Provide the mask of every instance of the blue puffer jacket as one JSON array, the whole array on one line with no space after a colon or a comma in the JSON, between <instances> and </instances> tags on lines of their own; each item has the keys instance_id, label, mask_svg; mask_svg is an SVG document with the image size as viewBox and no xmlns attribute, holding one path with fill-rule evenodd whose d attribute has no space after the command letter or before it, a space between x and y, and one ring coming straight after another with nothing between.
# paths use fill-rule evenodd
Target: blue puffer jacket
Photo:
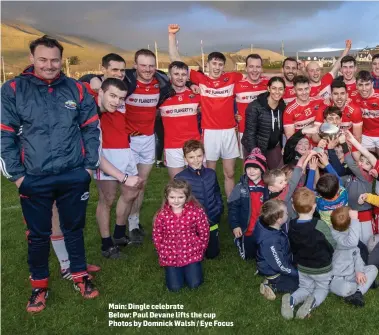
<instances>
[{"instance_id":1,"label":"blue puffer jacket","mask_svg":"<svg viewBox=\"0 0 379 335\"><path fill-rule=\"evenodd\" d=\"M53 80L50 84L34 75L34 67L30 66L19 76L12 80L6 82L1 89L1 166L4 176L10 180L15 181L26 174L37 175L48 175L57 174L80 167L88 169L95 169L99 167L99 154L101 147L101 134L95 101L82 84L75 80L67 77L61 72L58 78Z\"/></svg>"},{"instance_id":2,"label":"blue puffer jacket","mask_svg":"<svg viewBox=\"0 0 379 335\"><path fill-rule=\"evenodd\" d=\"M195 197L203 206L206 212L208 219L213 223L219 223L224 208L221 194L220 189L217 178L216 172L212 169L203 167L198 170L196 170L188 166L186 169L176 175L174 179L179 179L187 181L191 186L192 192Z\"/></svg>"},{"instance_id":3,"label":"blue puffer jacket","mask_svg":"<svg viewBox=\"0 0 379 335\"><path fill-rule=\"evenodd\" d=\"M241 176L240 181L233 189L228 199L228 218L229 224L232 230L240 226L243 234L247 230L250 219L251 213L251 206L250 193L248 183L248 178L246 174ZM269 193L267 188L265 186L263 197L263 202L269 200Z\"/></svg>"},{"instance_id":4,"label":"blue puffer jacket","mask_svg":"<svg viewBox=\"0 0 379 335\"><path fill-rule=\"evenodd\" d=\"M298 272L292 263L292 255L288 238L284 231L264 226L260 221L258 221L254 230L253 238L257 248L256 260L257 268L260 274L267 276L272 276L278 274L293 276L298 276Z\"/></svg>"}]
</instances>

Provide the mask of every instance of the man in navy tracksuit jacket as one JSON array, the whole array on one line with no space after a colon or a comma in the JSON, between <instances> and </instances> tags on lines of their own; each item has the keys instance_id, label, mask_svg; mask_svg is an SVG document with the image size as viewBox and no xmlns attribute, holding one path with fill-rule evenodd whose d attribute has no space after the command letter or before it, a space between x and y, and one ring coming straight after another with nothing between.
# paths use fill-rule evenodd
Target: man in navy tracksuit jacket
<instances>
[{"instance_id":1,"label":"man in navy tracksuit jacket","mask_svg":"<svg viewBox=\"0 0 379 335\"><path fill-rule=\"evenodd\" d=\"M83 233L87 203L89 198L89 187L92 171L100 167L99 154L101 147L101 134L95 101L88 93L82 84L73 79L67 77L61 71L63 47L56 40L44 36L30 43L31 58L32 64L21 75L5 83L1 89L1 167L3 175L18 186L23 214L29 231L28 240L28 262L31 275L32 295L27 306L27 312L38 312L44 309L47 292L49 272L48 263L53 202L55 201L59 212L61 226L70 261L70 266L75 287L85 298L95 298L99 293L88 277L84 246Z\"/></svg>"}]
</instances>

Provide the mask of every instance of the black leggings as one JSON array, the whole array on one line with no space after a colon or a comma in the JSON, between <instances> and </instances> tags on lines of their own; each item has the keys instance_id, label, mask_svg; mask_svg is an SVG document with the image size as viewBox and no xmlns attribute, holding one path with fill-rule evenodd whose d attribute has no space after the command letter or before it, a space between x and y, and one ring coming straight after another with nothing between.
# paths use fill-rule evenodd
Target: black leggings
<instances>
[{"instance_id":1,"label":"black leggings","mask_svg":"<svg viewBox=\"0 0 379 335\"><path fill-rule=\"evenodd\" d=\"M162 161L164 144L164 129L162 119L160 115L158 117L157 115L155 122L155 126L156 144L156 160Z\"/></svg>"}]
</instances>

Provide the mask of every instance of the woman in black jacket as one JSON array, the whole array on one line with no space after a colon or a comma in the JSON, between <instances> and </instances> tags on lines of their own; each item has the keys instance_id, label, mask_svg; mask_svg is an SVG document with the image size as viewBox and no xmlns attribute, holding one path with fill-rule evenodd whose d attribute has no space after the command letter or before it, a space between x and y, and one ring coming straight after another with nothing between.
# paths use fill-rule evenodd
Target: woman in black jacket
<instances>
[{"instance_id":1,"label":"woman in black jacket","mask_svg":"<svg viewBox=\"0 0 379 335\"><path fill-rule=\"evenodd\" d=\"M253 148L258 147L266 157L269 170L283 166L282 154L281 150L282 146L283 124L283 113L286 106L282 98L285 90L285 81L280 77L275 76L270 79L268 83L268 92L260 94L255 101L251 102L246 109L246 118L245 129L241 143L249 154Z\"/></svg>"}]
</instances>

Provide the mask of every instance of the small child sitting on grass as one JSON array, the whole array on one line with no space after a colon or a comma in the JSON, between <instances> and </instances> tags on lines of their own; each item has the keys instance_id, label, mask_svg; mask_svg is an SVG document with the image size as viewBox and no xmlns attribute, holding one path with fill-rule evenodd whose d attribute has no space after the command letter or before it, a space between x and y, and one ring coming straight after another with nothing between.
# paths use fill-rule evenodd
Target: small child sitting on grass
<instances>
[{"instance_id":1,"label":"small child sitting on grass","mask_svg":"<svg viewBox=\"0 0 379 335\"><path fill-rule=\"evenodd\" d=\"M333 257L333 278L330 285L330 290L337 295L343 297L346 302L356 306L364 307L364 300L363 296L368 290L374 282L378 273L378 269L373 265L365 266L361 256L358 246L360 231L360 225L357 211L353 211L348 207L340 207L332 212L331 217L332 227L332 235L337 244Z\"/></svg>"},{"instance_id":2,"label":"small child sitting on grass","mask_svg":"<svg viewBox=\"0 0 379 335\"><path fill-rule=\"evenodd\" d=\"M287 206L284 201L277 199L271 199L263 204L259 220L256 225L254 233L254 239L257 246L257 253L256 258L258 273L266 277L260 286L260 292L267 300L275 300L277 292L286 293L293 293L298 287L298 271L292 263L293 259L287 235L282 226L287 222L288 216Z\"/></svg>"}]
</instances>

